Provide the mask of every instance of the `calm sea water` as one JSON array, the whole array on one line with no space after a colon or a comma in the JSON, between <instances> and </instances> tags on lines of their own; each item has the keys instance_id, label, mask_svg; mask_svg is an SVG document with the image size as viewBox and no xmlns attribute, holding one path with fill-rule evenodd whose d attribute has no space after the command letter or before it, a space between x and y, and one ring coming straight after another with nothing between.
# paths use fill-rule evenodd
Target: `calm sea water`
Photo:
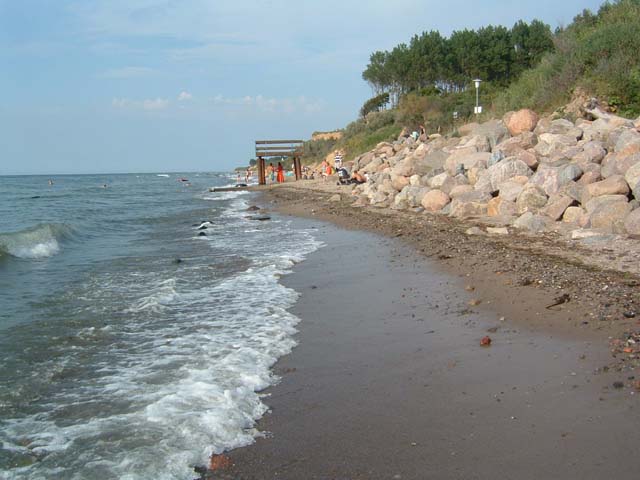
<instances>
[{"instance_id":1,"label":"calm sea water","mask_svg":"<svg viewBox=\"0 0 640 480\"><path fill-rule=\"evenodd\" d=\"M0 177L0 479L190 479L195 465L206 463L208 455L251 443L257 434L253 424L266 410L257 392L277 380L269 370L278 357L291 351L297 318L286 311L297 298L296 292L279 284L278 277L289 272L292 265L320 246L311 231L296 229L286 220L276 218L263 222L247 219L254 194L246 192L210 193L207 187L233 184L235 177L230 174L191 174L162 176L146 174L53 177L53 186L45 176ZM187 176L191 185L178 180Z\"/></svg>"}]
</instances>

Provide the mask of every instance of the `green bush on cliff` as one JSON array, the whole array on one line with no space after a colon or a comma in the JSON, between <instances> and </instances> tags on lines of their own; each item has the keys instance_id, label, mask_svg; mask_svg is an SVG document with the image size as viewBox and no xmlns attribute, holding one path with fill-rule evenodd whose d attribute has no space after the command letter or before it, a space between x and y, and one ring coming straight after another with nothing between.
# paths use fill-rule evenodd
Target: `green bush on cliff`
<instances>
[{"instance_id":1,"label":"green bush on cliff","mask_svg":"<svg viewBox=\"0 0 640 480\"><path fill-rule=\"evenodd\" d=\"M573 19L572 24L556 32L554 40L556 47L555 52L547 55L537 67L524 73L519 79L496 98L496 110L500 112L526 107L544 111L556 108L569 100L574 89L579 87L590 94L603 99L624 115L637 115L640 111L640 0L618 0L612 3L604 3L595 15L587 9Z\"/></svg>"}]
</instances>

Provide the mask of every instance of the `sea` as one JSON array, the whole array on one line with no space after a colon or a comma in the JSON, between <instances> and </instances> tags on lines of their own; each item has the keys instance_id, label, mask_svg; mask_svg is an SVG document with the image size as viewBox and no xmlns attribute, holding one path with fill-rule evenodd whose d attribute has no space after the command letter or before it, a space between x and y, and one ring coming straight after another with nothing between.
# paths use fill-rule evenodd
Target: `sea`
<instances>
[{"instance_id":1,"label":"sea","mask_svg":"<svg viewBox=\"0 0 640 480\"><path fill-rule=\"evenodd\" d=\"M288 312L299 294L278 281L298 262L322 246L312 227L302 227L272 213L269 220L256 220L257 194L248 191L210 192L210 188L234 185L234 173L146 173L142 174L38 176L0 176L0 479L193 479L193 466L207 464L210 455L251 444L260 434L255 423L267 410L261 391L279 380L270 367L295 346L296 325L301 320Z\"/></svg>"}]
</instances>

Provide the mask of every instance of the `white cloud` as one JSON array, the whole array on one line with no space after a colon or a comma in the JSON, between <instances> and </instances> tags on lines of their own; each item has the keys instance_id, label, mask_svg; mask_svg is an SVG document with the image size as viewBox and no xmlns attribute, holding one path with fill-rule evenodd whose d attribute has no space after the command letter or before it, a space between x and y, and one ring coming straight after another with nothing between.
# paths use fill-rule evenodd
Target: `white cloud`
<instances>
[{"instance_id":1,"label":"white cloud","mask_svg":"<svg viewBox=\"0 0 640 480\"><path fill-rule=\"evenodd\" d=\"M170 103L168 99L158 98L153 99L135 100L124 98L114 98L112 101L112 107L119 109L129 109L136 110L155 111L167 109Z\"/></svg>"},{"instance_id":2,"label":"white cloud","mask_svg":"<svg viewBox=\"0 0 640 480\"><path fill-rule=\"evenodd\" d=\"M100 73L97 76L100 78L122 79L129 78L134 78L139 77L146 76L154 72L152 69L145 67L131 66L119 68L114 69L110 69Z\"/></svg>"},{"instance_id":3,"label":"white cloud","mask_svg":"<svg viewBox=\"0 0 640 480\"><path fill-rule=\"evenodd\" d=\"M189 109L204 110L218 109L233 110L237 112L276 114L307 114L321 112L326 108L326 102L320 99L312 99L302 96L288 98L268 97L261 95L249 95L238 97L230 97L219 95L205 99L197 99L190 93L182 90L177 97L177 103L172 104L174 108L183 109L187 108L186 102L189 102ZM117 109L128 110L160 111L169 109L172 105L168 98L160 98L139 100L124 97L112 99L112 107Z\"/></svg>"},{"instance_id":4,"label":"white cloud","mask_svg":"<svg viewBox=\"0 0 640 480\"><path fill-rule=\"evenodd\" d=\"M262 95L238 97L227 97L218 95L209 99L213 105L226 106L232 106L248 108L259 112L276 113L313 113L321 111L325 106L325 102L318 99L309 99L303 96L292 98L280 98L266 97Z\"/></svg>"}]
</instances>

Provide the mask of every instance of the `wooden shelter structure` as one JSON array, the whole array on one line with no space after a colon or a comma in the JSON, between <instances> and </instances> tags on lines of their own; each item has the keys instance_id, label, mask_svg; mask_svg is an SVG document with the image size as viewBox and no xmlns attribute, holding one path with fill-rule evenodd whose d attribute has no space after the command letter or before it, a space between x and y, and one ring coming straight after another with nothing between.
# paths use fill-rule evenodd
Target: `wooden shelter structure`
<instances>
[{"instance_id":1,"label":"wooden shelter structure","mask_svg":"<svg viewBox=\"0 0 640 480\"><path fill-rule=\"evenodd\" d=\"M295 176L296 180L300 179L302 175L301 166L301 157L303 154L303 140L255 140L259 185L266 185L266 179L265 158L270 157L292 157Z\"/></svg>"}]
</instances>

